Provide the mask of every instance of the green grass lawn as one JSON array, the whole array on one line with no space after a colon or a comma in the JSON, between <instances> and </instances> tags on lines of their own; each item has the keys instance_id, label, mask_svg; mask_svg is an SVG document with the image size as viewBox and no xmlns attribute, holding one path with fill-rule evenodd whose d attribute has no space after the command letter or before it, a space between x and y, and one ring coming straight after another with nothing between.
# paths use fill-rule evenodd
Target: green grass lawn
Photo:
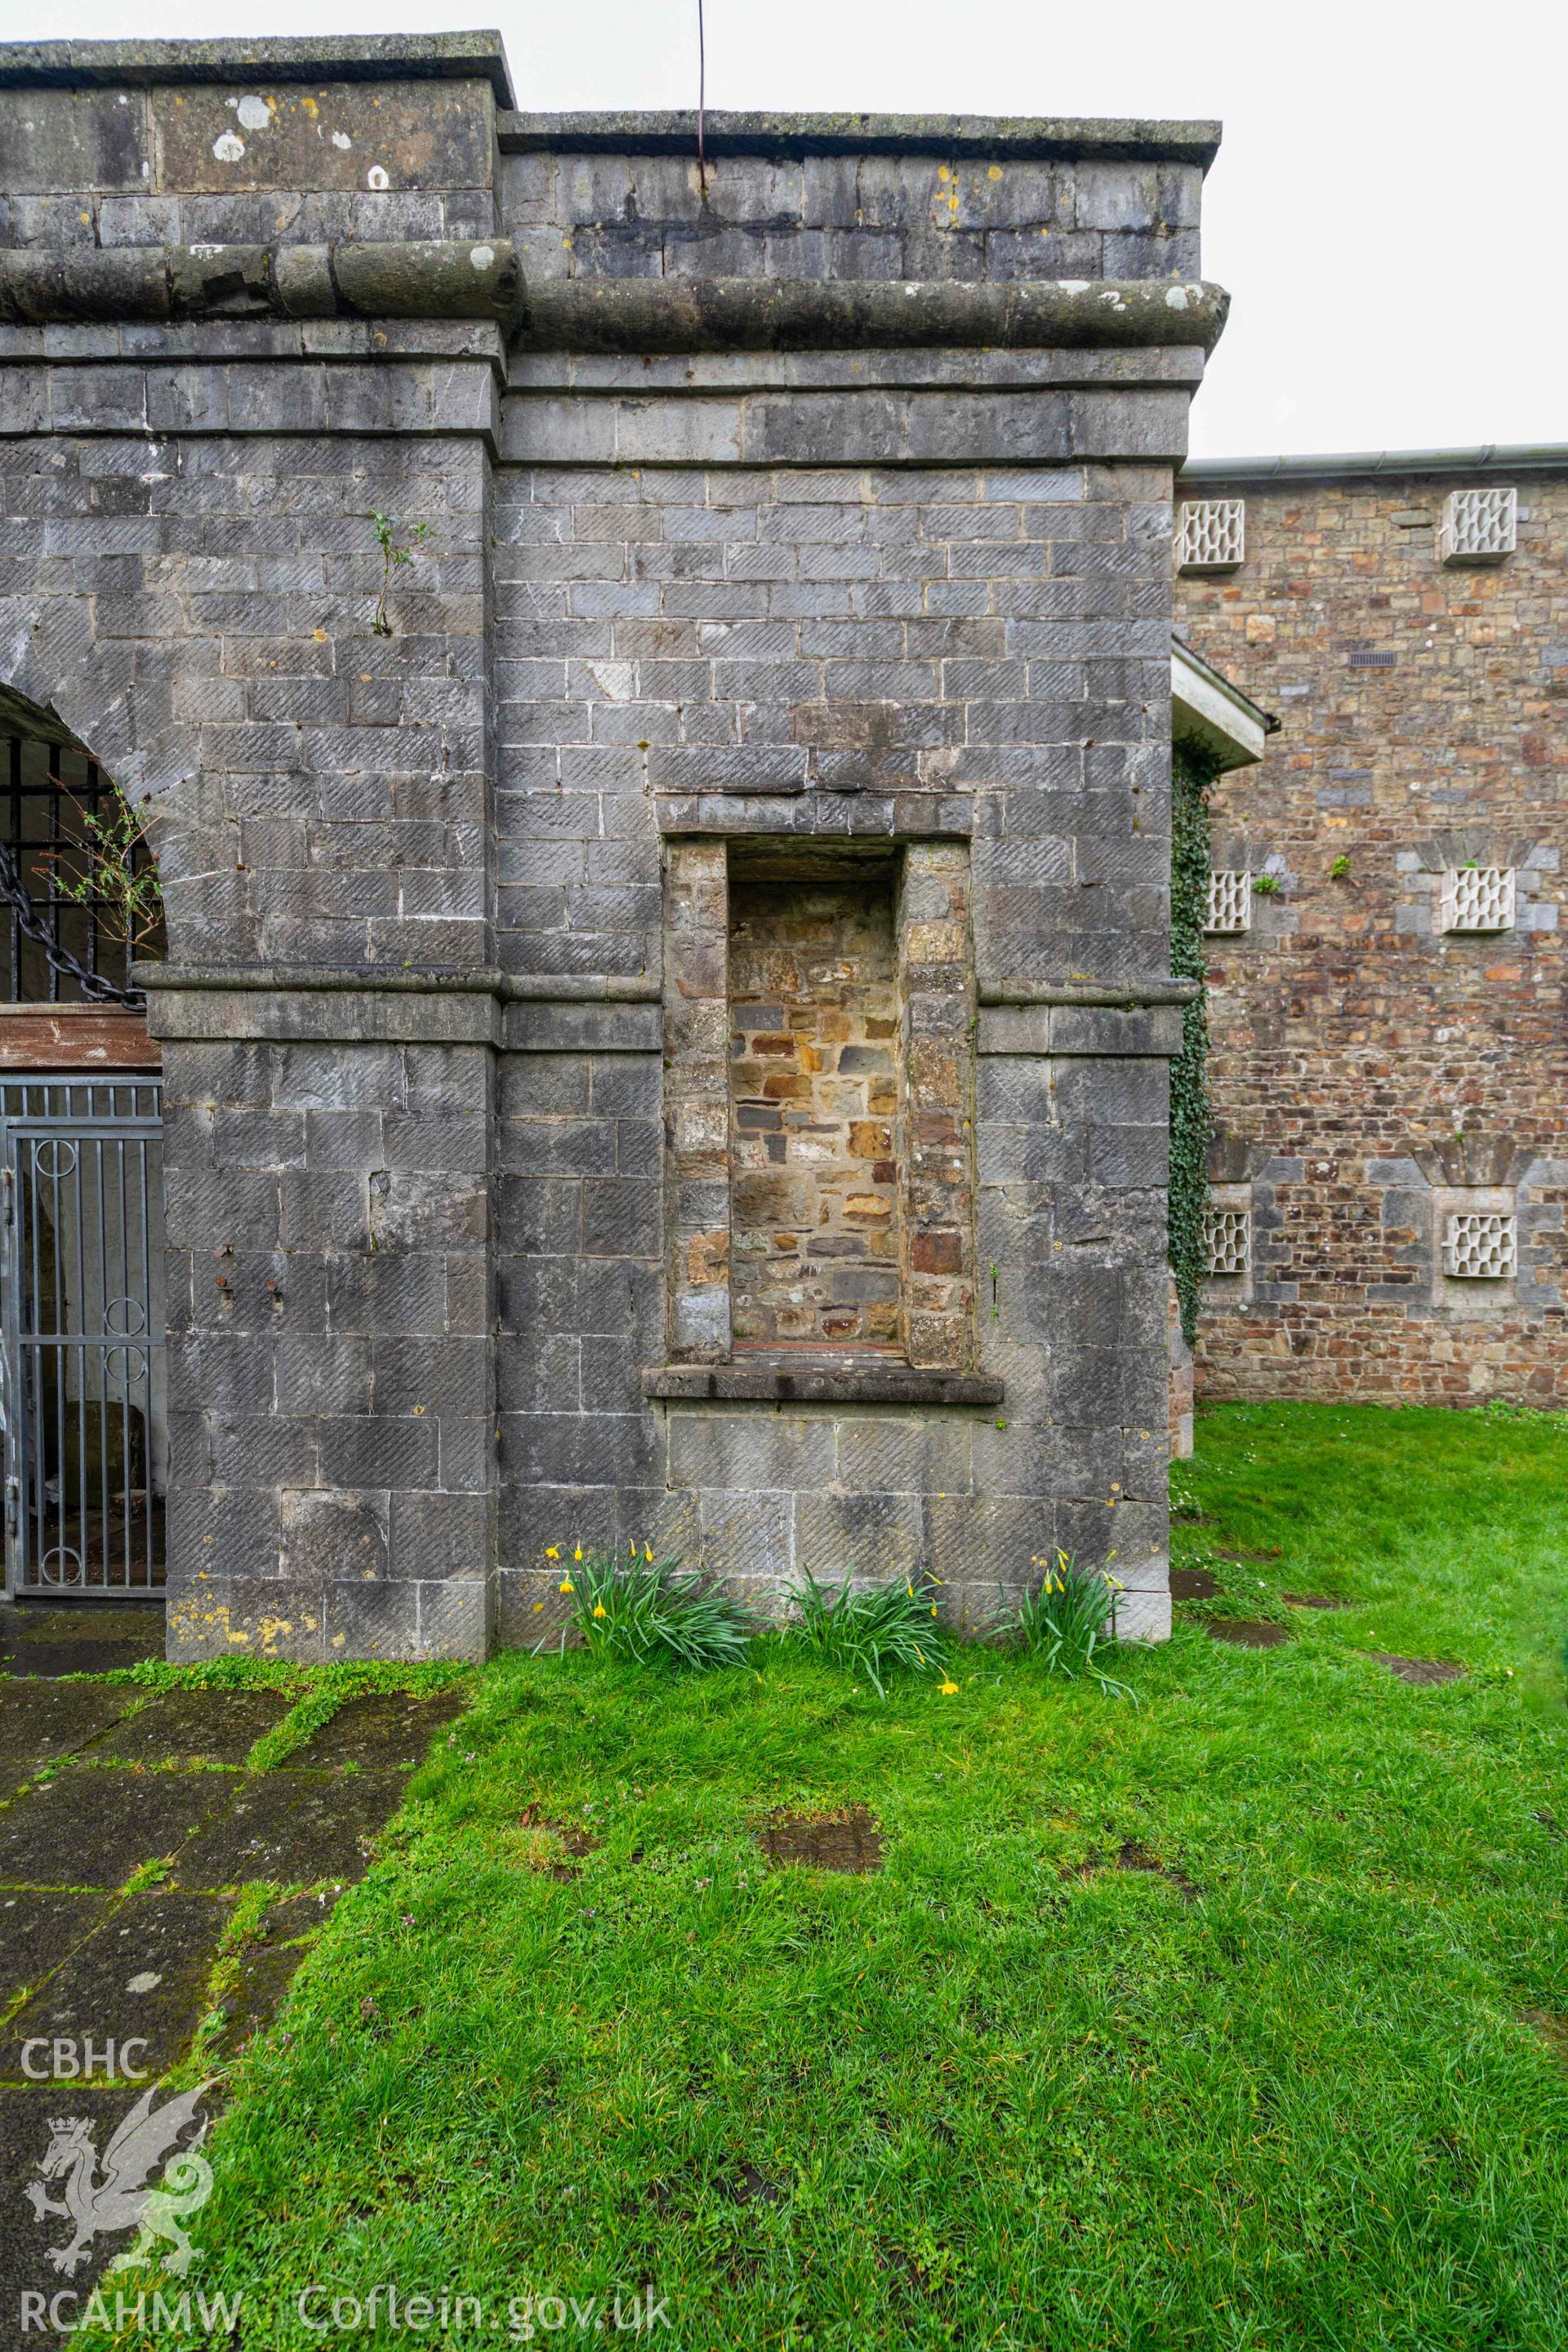
<instances>
[{"instance_id":1,"label":"green grass lawn","mask_svg":"<svg viewBox=\"0 0 1568 2352\"><path fill-rule=\"evenodd\" d=\"M369 1879L341 1905L268 2039L252 2047L210 2147L218 2184L203 2221L203 2287L245 2291L244 2346L335 2343L295 2315L302 2288L342 2294L483 2297L488 2326L346 2338L465 2344L521 2340L583 2343L570 2305L655 2288L670 2347L1561 2347L1568 2338L1568 2071L1533 2013L1568 2011L1568 1741L1560 1649L1568 1617L1568 1424L1543 1417L1269 1406L1213 1412L1179 1475L1178 1558L1216 1569L1215 1612L1290 1622L1288 1648L1222 1647L1187 1609L1169 1646L1119 1658L1136 1706L981 1649L963 1654L957 1696L902 1678L886 1701L775 1642L745 1668L681 1678L565 1657L499 1659L453 1738L442 1741ZM869 1807L886 1843L879 1874L837 1875L766 1862L754 1832L771 1808ZM1463 1682L1411 1688L1360 1654L1375 1649L1463 1664ZM1282 1591L1338 1594L1357 1605L1333 1613L1291 1611Z\"/></svg>"}]
</instances>

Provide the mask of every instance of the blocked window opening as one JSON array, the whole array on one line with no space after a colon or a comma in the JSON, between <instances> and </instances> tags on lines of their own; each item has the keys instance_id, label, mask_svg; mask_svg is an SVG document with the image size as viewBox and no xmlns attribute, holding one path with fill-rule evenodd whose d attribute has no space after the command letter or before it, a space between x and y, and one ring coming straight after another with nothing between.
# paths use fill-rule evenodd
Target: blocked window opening
<instances>
[{"instance_id":1,"label":"blocked window opening","mask_svg":"<svg viewBox=\"0 0 1568 2352\"><path fill-rule=\"evenodd\" d=\"M1517 1259L1517 1220L1513 1214L1478 1211L1451 1213L1447 1221L1444 1269L1451 1277L1487 1280L1507 1279L1515 1274Z\"/></svg>"},{"instance_id":2,"label":"blocked window opening","mask_svg":"<svg viewBox=\"0 0 1568 2352\"><path fill-rule=\"evenodd\" d=\"M1517 490L1511 487L1456 490L1446 499L1437 539L1438 560L1446 565L1468 563L1500 563L1515 550L1517 534Z\"/></svg>"},{"instance_id":3,"label":"blocked window opening","mask_svg":"<svg viewBox=\"0 0 1568 2352\"><path fill-rule=\"evenodd\" d=\"M735 1349L903 1349L900 1280L901 1045L893 872L887 867L816 879L731 878L729 967L731 1152L731 1318Z\"/></svg>"},{"instance_id":4,"label":"blocked window opening","mask_svg":"<svg viewBox=\"0 0 1568 2352\"><path fill-rule=\"evenodd\" d=\"M1247 931L1251 927L1252 877L1249 871L1213 870L1209 875L1208 899L1205 929L1208 934L1235 934Z\"/></svg>"},{"instance_id":5,"label":"blocked window opening","mask_svg":"<svg viewBox=\"0 0 1568 2352\"><path fill-rule=\"evenodd\" d=\"M1176 558L1179 570L1186 573L1231 571L1240 567L1245 556L1245 501L1239 499L1188 501L1179 509Z\"/></svg>"},{"instance_id":6,"label":"blocked window opening","mask_svg":"<svg viewBox=\"0 0 1568 2352\"><path fill-rule=\"evenodd\" d=\"M1470 866L1448 869L1444 873L1439 898L1439 929L1445 931L1495 932L1511 929L1515 921L1515 877L1512 869Z\"/></svg>"}]
</instances>

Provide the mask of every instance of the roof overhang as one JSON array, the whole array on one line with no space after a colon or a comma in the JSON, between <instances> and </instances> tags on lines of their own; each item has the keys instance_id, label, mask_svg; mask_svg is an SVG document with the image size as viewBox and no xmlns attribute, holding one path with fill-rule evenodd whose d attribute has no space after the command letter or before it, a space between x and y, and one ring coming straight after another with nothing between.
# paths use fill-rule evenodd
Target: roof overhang
<instances>
[{"instance_id":1,"label":"roof overhang","mask_svg":"<svg viewBox=\"0 0 1568 2352\"><path fill-rule=\"evenodd\" d=\"M1172 740L1199 747L1222 772L1260 762L1268 735L1279 730L1279 720L1263 709L1179 639L1172 649Z\"/></svg>"}]
</instances>

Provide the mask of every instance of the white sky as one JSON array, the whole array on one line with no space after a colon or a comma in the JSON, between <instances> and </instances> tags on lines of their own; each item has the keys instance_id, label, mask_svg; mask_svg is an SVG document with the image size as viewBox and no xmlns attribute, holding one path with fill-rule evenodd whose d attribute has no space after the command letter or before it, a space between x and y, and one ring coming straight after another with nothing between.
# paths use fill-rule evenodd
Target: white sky
<instances>
[{"instance_id":1,"label":"white sky","mask_svg":"<svg viewBox=\"0 0 1568 2352\"><path fill-rule=\"evenodd\" d=\"M1561 291L1564 69L1568 67L1568 13L1558 0L1494 0L1460 11L1453 0L706 0L710 107L1220 117L1226 138L1206 184L1205 269L1233 292L1232 318L1194 414L1194 454L1339 450L1568 439L1568 323ZM499 25L523 109L667 108L696 103L696 0L55 0L46 12L4 11L13 37L85 38L411 30Z\"/></svg>"}]
</instances>

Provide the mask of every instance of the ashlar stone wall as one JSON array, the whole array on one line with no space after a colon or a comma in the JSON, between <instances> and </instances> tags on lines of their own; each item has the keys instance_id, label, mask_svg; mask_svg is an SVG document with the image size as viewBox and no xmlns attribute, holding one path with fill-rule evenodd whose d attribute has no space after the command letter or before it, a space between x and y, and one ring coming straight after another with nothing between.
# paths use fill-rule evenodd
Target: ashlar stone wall
<instances>
[{"instance_id":1,"label":"ashlar stone wall","mask_svg":"<svg viewBox=\"0 0 1568 2352\"><path fill-rule=\"evenodd\" d=\"M1131 1631L1166 1628L1164 1117L1181 993L1168 977L1171 478L1224 297L1195 281L1197 195L1214 125L713 121L706 172L680 119L522 117L482 36L428 40L179 46L21 49L0 62L0 156L17 158L0 258L0 442L6 517L0 681L59 716L156 824L168 898L169 961L146 976L169 1104L171 1638L180 1654L475 1654L551 1625L551 1543L650 1538L769 1606L798 1575L941 1571L956 1617L984 1618L1051 1545L1118 1563ZM811 1237L865 1242L858 1266L861 1328L788 1334L749 1277L760 1228L739 1150L732 1054L734 993L763 878L811 898L834 856L888 877L875 928L844 916L846 1037L759 1026L813 1045L839 1093L808 1102L865 1177Z\"/></svg>"}]
</instances>

